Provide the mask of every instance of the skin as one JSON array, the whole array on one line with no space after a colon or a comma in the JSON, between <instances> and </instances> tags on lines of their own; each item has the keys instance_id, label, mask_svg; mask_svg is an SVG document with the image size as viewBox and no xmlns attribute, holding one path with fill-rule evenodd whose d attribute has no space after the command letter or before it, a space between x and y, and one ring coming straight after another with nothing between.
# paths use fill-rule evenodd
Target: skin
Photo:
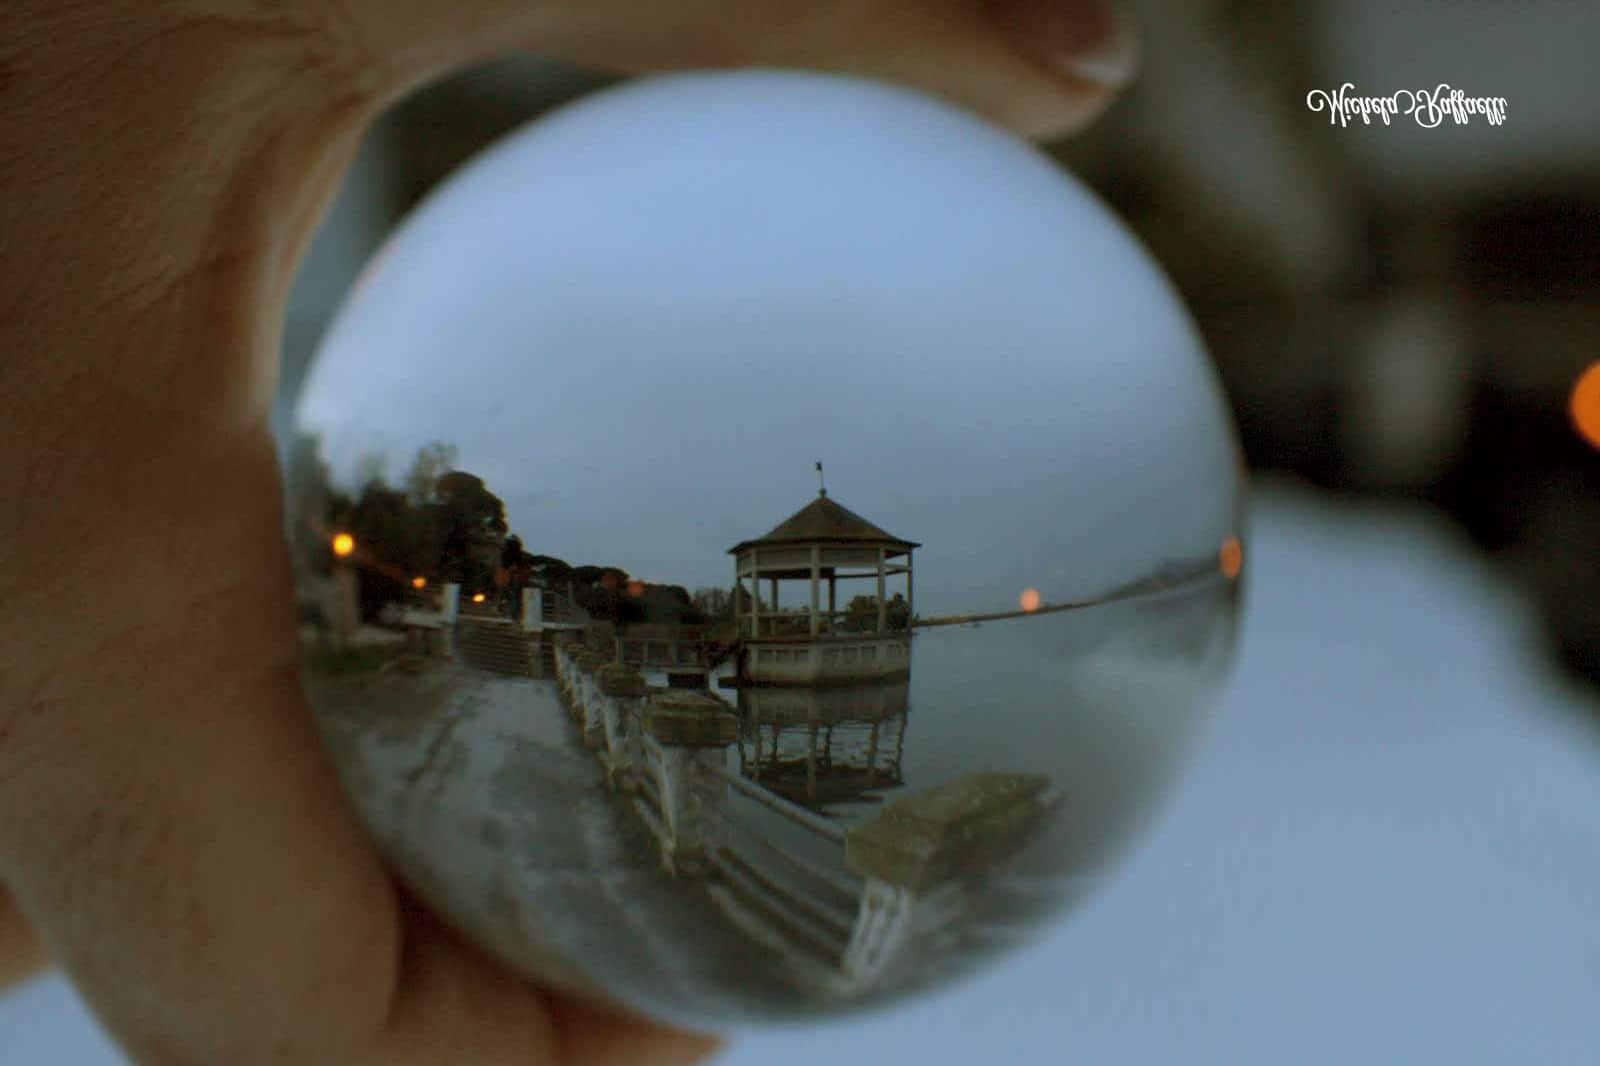
<instances>
[{"instance_id":1,"label":"skin","mask_svg":"<svg viewBox=\"0 0 1600 1066\"><path fill-rule=\"evenodd\" d=\"M522 46L571 61L632 71L758 63L869 73L939 93L1030 134L1069 132L1099 113L1112 89L1052 66L1036 5L955 0L454 0L8 0L0 6L0 607L0 985L52 960L67 972L130 1056L148 1063L674 1063L700 1060L715 1042L559 999L498 968L410 902L391 880L342 798L299 689L295 625L275 455L267 427L285 299L301 255L367 124L399 95L462 64Z\"/></svg>"}]
</instances>

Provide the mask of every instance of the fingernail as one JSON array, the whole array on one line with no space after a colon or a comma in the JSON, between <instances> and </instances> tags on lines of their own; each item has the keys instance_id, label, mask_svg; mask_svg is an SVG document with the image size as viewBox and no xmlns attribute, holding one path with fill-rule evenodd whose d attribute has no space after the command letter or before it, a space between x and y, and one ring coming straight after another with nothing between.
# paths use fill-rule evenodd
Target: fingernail
<instances>
[{"instance_id":1,"label":"fingernail","mask_svg":"<svg viewBox=\"0 0 1600 1066\"><path fill-rule=\"evenodd\" d=\"M1070 76L1111 89L1119 89L1132 81L1140 61L1138 37L1130 21L1105 0L986 0L991 15L1026 48Z\"/></svg>"}]
</instances>

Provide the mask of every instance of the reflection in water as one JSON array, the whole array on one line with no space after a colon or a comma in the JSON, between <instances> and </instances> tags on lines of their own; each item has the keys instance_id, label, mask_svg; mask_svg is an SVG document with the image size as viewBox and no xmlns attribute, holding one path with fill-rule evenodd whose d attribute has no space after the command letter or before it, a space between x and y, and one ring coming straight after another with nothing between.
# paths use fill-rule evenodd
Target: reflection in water
<instances>
[{"instance_id":1,"label":"reflection in water","mask_svg":"<svg viewBox=\"0 0 1600 1066\"><path fill-rule=\"evenodd\" d=\"M813 809L849 802L877 801L882 791L903 785L902 769L909 707L909 684L906 680L830 687L748 687L739 689L738 705L743 725L740 735L739 760L741 774L791 801Z\"/></svg>"},{"instance_id":2,"label":"reflection in water","mask_svg":"<svg viewBox=\"0 0 1600 1066\"><path fill-rule=\"evenodd\" d=\"M310 631L308 685L357 802L399 869L437 907L514 963L569 986L677 1017L775 1016L877 1002L966 969L1081 889L1135 823L1183 742L1195 689L1213 686L1226 655L1233 585L1212 566L1169 567L1092 605L1054 611L1048 604L972 617L921 618L913 609L912 543L893 537L822 493L766 536L735 546L733 591L721 597L660 592L615 567L576 567L548 556L529 562L482 478L441 469L437 489L380 541L348 499L311 523L310 546L336 528L324 586L348 598L371 586L365 568L397 576L378 603L336 605ZM423 544L430 556L387 565L398 544ZM854 579L872 591L841 598L838 585ZM353 627L364 606L385 627Z\"/></svg>"}]
</instances>

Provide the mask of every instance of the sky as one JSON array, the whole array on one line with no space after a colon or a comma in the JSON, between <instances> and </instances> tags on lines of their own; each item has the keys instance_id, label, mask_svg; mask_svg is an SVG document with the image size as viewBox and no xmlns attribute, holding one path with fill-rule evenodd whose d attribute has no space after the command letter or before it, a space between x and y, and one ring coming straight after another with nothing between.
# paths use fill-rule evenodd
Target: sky
<instances>
[{"instance_id":1,"label":"sky","mask_svg":"<svg viewBox=\"0 0 1600 1066\"><path fill-rule=\"evenodd\" d=\"M800 74L748 73L665 78L590 97L504 141L437 191L381 250L329 332L299 403L299 429L318 434L337 478L351 478L362 455L381 454L397 479L421 444L443 440L506 501L511 525L533 552L624 568L650 582L728 586L727 547L768 530L813 498L820 459L832 497L898 536L918 542L918 606L929 611L1007 609L1031 586L1048 602L1094 595L1174 559L1206 558L1234 528L1239 484L1234 439L1217 383L1187 313L1147 254L1086 189L1028 145L942 104L883 86Z\"/></svg>"}]
</instances>

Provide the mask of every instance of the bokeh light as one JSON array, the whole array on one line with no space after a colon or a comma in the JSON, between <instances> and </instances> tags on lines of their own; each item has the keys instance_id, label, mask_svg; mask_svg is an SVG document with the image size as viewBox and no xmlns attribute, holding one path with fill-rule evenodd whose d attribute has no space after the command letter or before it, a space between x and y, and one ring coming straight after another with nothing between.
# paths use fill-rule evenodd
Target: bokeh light
<instances>
[{"instance_id":1,"label":"bokeh light","mask_svg":"<svg viewBox=\"0 0 1600 1066\"><path fill-rule=\"evenodd\" d=\"M1219 551L1219 568L1223 576L1231 580L1238 578L1242 572L1244 560L1244 553L1242 543L1237 536L1230 535L1224 539Z\"/></svg>"},{"instance_id":2,"label":"bokeh light","mask_svg":"<svg viewBox=\"0 0 1600 1066\"><path fill-rule=\"evenodd\" d=\"M1572 390L1570 401L1570 413L1577 432L1593 447L1600 448L1600 361L1592 364L1579 376Z\"/></svg>"},{"instance_id":3,"label":"bokeh light","mask_svg":"<svg viewBox=\"0 0 1600 1066\"><path fill-rule=\"evenodd\" d=\"M347 532L340 532L332 538L332 549L335 555L340 558L349 558L355 551L355 538Z\"/></svg>"}]
</instances>

